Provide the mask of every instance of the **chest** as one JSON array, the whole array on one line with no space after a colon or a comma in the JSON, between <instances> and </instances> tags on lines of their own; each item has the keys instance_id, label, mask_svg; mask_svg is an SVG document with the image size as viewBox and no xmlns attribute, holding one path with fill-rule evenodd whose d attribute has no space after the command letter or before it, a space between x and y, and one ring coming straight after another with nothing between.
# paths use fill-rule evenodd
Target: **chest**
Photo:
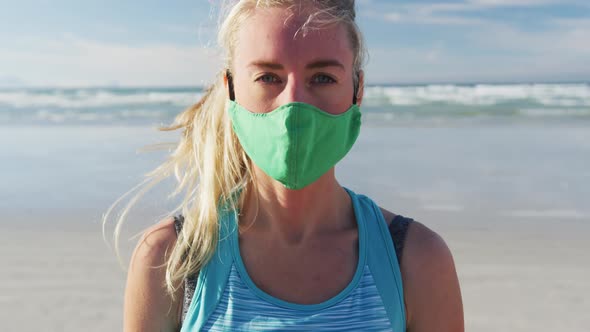
<instances>
[{"instance_id":1,"label":"chest","mask_svg":"<svg viewBox=\"0 0 590 332\"><path fill-rule=\"evenodd\" d=\"M349 290L332 299L327 303L312 305L303 305L280 303L276 299L263 296L256 290L245 284L235 267L231 271L224 292L215 310L208 319L202 330L207 331L392 331L392 327L380 295L370 272L366 267L361 272L361 276L355 284Z\"/></svg>"},{"instance_id":2,"label":"chest","mask_svg":"<svg viewBox=\"0 0 590 332\"><path fill-rule=\"evenodd\" d=\"M297 247L288 247L259 239L254 236L250 237L244 236L240 241L240 253L246 271L253 282L260 290L272 296L288 302L300 304L314 304L323 302L335 296L348 286L353 278L357 269L358 259L358 236L356 231L350 231L327 238L321 238Z\"/></svg>"}]
</instances>

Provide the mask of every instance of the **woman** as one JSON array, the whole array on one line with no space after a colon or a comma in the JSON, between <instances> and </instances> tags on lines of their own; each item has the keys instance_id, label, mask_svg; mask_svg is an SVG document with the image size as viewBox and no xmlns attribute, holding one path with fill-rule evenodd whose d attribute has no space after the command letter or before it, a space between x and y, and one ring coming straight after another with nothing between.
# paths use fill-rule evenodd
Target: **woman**
<instances>
[{"instance_id":1,"label":"woman","mask_svg":"<svg viewBox=\"0 0 590 332\"><path fill-rule=\"evenodd\" d=\"M220 27L219 40L226 53L226 67L201 101L180 115L171 129L183 128L184 134L175 152L153 175L157 179L174 171L180 182L178 191L187 192L180 217L165 220L147 230L135 249L130 265L125 295L125 331L269 330L396 331L463 331L463 317L460 291L451 253L441 238L419 222L410 222L406 230L399 225L412 221L378 207L368 198L343 188L334 177L334 166L352 147L360 128L360 107L363 96L363 52L362 39L355 21L354 1L330 0L245 0L235 3Z\"/></svg>"}]
</instances>

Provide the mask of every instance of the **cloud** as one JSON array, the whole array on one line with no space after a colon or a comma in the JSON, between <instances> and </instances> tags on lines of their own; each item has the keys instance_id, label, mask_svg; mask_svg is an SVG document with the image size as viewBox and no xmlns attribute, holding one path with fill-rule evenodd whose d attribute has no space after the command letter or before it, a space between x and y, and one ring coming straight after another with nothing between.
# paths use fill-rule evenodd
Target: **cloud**
<instances>
[{"instance_id":1,"label":"cloud","mask_svg":"<svg viewBox=\"0 0 590 332\"><path fill-rule=\"evenodd\" d=\"M402 83L435 82L572 81L589 80L590 68L587 64L590 57L590 44L587 39L590 34L590 17L566 18L561 17L555 6L567 5L570 10L590 7L588 0L466 0L461 2L433 3L415 2L409 3L366 1L366 7L360 11L372 21L380 20L394 24L413 25L426 25L411 47L401 38L388 45L381 43L370 49L370 61L367 67L367 78L377 83L396 82ZM534 20L534 27L526 22L507 19L506 11L497 11L497 9L516 8L544 8L532 12L530 19ZM397 34L405 36L413 32L414 27L402 26L391 29L397 29ZM438 32L436 26L461 28ZM432 31L431 36L425 35L428 31Z\"/></svg>"},{"instance_id":2,"label":"cloud","mask_svg":"<svg viewBox=\"0 0 590 332\"><path fill-rule=\"evenodd\" d=\"M439 25L476 25L485 23L485 20L478 18L465 17L448 15L439 15L431 12L432 8L418 8L417 10L407 8L404 10L396 11L385 13L373 14L374 16L378 16L387 21L395 23L411 23L416 24Z\"/></svg>"},{"instance_id":3,"label":"cloud","mask_svg":"<svg viewBox=\"0 0 590 332\"><path fill-rule=\"evenodd\" d=\"M497 7L519 7L517 6L526 7L532 7L545 5L552 4L567 3L567 0L468 0L465 4L476 8Z\"/></svg>"},{"instance_id":4,"label":"cloud","mask_svg":"<svg viewBox=\"0 0 590 332\"><path fill-rule=\"evenodd\" d=\"M222 63L219 53L215 50L206 48L165 44L152 44L140 46L129 46L117 43L100 42L92 40L82 39L72 35L67 35L51 41L30 37L25 44L34 45L25 49L15 49L3 50L0 54L0 63L10 63L15 65L7 69L4 75L17 76L33 85L72 86L104 85L116 82L121 85L145 86L154 85L202 85L211 82Z\"/></svg>"},{"instance_id":5,"label":"cloud","mask_svg":"<svg viewBox=\"0 0 590 332\"><path fill-rule=\"evenodd\" d=\"M387 8L373 8L363 11L363 15L373 18L381 19L389 22L396 23L424 24L429 25L475 25L484 23L485 19L448 14L447 12L464 11L465 9L464 4L407 4L393 7L396 9L392 9L388 5Z\"/></svg>"},{"instance_id":6,"label":"cloud","mask_svg":"<svg viewBox=\"0 0 590 332\"><path fill-rule=\"evenodd\" d=\"M443 3L408 3L404 4L396 3L377 3L370 1L365 1L360 3L361 6L366 7L363 11L365 15L374 18L378 18L395 23L405 23L435 25L479 25L494 22L490 19L485 19L478 17L473 17L473 13L484 12L487 10L499 8L522 7L535 7L551 5L572 5L587 6L587 3L577 0L468 0L463 2Z\"/></svg>"},{"instance_id":7,"label":"cloud","mask_svg":"<svg viewBox=\"0 0 590 332\"><path fill-rule=\"evenodd\" d=\"M472 31L468 36L471 40L472 44L496 50L504 51L517 52L526 55L548 56L563 58L569 56L585 56L590 57L590 43L588 43L588 36L590 36L590 20L558 20L552 21L552 28L542 31L527 31L513 26L496 24L485 27L479 30Z\"/></svg>"},{"instance_id":8,"label":"cloud","mask_svg":"<svg viewBox=\"0 0 590 332\"><path fill-rule=\"evenodd\" d=\"M407 48L376 48L371 51L371 60L365 70L368 84L393 83L409 84L418 83L474 83L497 82L545 82L568 81L586 81L590 75L590 70L586 68L585 61L565 55L561 57L548 57L537 55L504 56L488 55L470 56L454 52L448 48L424 52Z\"/></svg>"},{"instance_id":9,"label":"cloud","mask_svg":"<svg viewBox=\"0 0 590 332\"><path fill-rule=\"evenodd\" d=\"M590 57L590 17L567 18L549 17L544 19L542 28L532 29L518 26L519 22L504 22L494 15L476 16L479 12L496 8L545 6L555 4L555 0L474 0L450 3L395 3L373 0L358 0L359 14L395 23L409 23L435 25L429 29L439 29L438 25L465 26L469 28L453 29L453 36L446 33L433 33L412 46L400 44L396 46L394 37L387 44L380 40L369 49L371 56L367 72L368 83L389 82L433 82L567 80L590 79L590 68L587 64ZM36 37L16 36L11 40L12 46L3 48L0 54L0 63L5 64L0 75L0 86L21 85L81 86L117 84L126 86L173 85L207 85L221 67L221 59L218 50L196 46L211 40L215 28L207 25L180 25L160 25L161 29L170 33L196 37L193 46L167 42L133 46L118 42L105 42L84 38L71 34L52 39ZM112 33L126 35L124 28L113 26ZM587 0L575 2L577 6L589 6Z\"/></svg>"},{"instance_id":10,"label":"cloud","mask_svg":"<svg viewBox=\"0 0 590 332\"><path fill-rule=\"evenodd\" d=\"M420 49L403 46L374 48L370 50L370 61L367 67L367 78L374 83L396 82L401 83L432 82L485 82L532 81L587 81L590 76L590 68L587 63L590 58L590 44L586 41L590 33L590 23L586 20L559 20L556 24L556 28L544 31L529 31L506 25L496 24L472 29L464 37L464 44L461 48L440 40ZM388 71L381 70L388 67Z\"/></svg>"}]
</instances>

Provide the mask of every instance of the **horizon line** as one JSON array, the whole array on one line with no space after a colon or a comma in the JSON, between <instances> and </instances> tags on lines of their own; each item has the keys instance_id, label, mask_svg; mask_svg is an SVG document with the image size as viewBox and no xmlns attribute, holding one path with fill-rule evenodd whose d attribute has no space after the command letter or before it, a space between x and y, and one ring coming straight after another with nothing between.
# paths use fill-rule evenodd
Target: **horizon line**
<instances>
[{"instance_id":1,"label":"horizon line","mask_svg":"<svg viewBox=\"0 0 590 332\"><path fill-rule=\"evenodd\" d=\"M483 85L522 85L545 84L590 84L590 79L586 80L546 80L532 81L518 80L496 81L449 81L403 82L369 83L364 86L369 87L374 87L383 86L387 87L398 86L416 86L439 85L455 85L460 86ZM164 84L160 85L132 85L110 84L71 85L6 85L4 86L0 84L0 90L23 89L98 89L102 88L119 89L179 89L196 88L203 89L209 87L209 85L168 85Z\"/></svg>"}]
</instances>

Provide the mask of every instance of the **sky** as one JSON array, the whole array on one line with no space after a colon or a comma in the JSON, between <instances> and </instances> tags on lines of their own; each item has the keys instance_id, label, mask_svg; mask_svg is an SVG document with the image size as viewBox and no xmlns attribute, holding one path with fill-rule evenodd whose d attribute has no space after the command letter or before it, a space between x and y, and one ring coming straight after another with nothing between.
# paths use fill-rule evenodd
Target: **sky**
<instances>
[{"instance_id":1,"label":"sky","mask_svg":"<svg viewBox=\"0 0 590 332\"><path fill-rule=\"evenodd\" d=\"M590 82L590 0L491 0L427 1L357 0L357 20L364 34L369 54L365 70L367 84L471 83L491 82ZM68 87L91 86L199 86L209 84L221 65L215 43L216 18L214 14L219 0L165 1L139 0L60 0L14 1L0 0L0 87L23 86L51 86Z\"/></svg>"}]
</instances>

